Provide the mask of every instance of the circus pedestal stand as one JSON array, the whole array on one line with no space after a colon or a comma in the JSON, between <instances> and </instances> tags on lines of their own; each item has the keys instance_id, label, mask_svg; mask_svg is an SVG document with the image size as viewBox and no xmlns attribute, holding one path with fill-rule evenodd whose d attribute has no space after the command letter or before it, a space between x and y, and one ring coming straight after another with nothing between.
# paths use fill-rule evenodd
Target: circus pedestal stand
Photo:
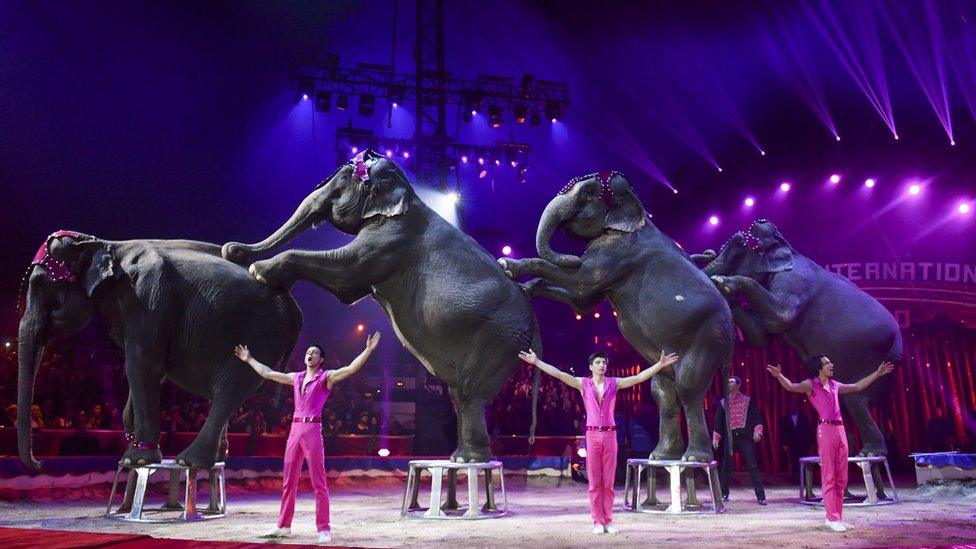
<instances>
[{"instance_id":1,"label":"circus pedestal stand","mask_svg":"<svg viewBox=\"0 0 976 549\"><path fill-rule=\"evenodd\" d=\"M417 518L451 520L474 520L503 517L509 514L505 488L503 464L499 461L493 461L477 463L458 463L447 460L414 460L409 462L409 468L400 516ZM430 471L431 479L430 505L426 508L421 507L418 501L420 487L421 475L424 470ZM458 504L457 497L458 472L464 472L467 478L468 498L466 507ZM503 504L503 508L496 507L494 477L498 479ZM480 486L479 477L482 473L484 478L485 504L480 506ZM446 499L442 501L442 491L445 473L447 477L447 492Z\"/></svg>"},{"instance_id":2,"label":"circus pedestal stand","mask_svg":"<svg viewBox=\"0 0 976 549\"><path fill-rule=\"evenodd\" d=\"M209 478L209 494L210 504L207 509L198 510L196 505L197 493L197 477L201 470L179 465L171 458L160 463L141 466L126 465L120 462L115 477L106 511L106 517L132 522L161 523L196 521L224 517L226 513L226 487L223 462L216 463L208 472ZM144 509L145 495L150 476L158 471L170 471L174 483L178 483L185 476L184 500L181 509L178 502L169 501L163 508L149 510ZM134 483L131 508L128 512L112 512L112 505L123 469L129 469L129 484ZM163 516L166 511L182 511L178 516Z\"/></svg>"},{"instance_id":3,"label":"circus pedestal stand","mask_svg":"<svg viewBox=\"0 0 976 549\"><path fill-rule=\"evenodd\" d=\"M716 462L701 463L675 460L628 459L625 481L623 510L642 513L685 514L712 514L723 513L726 509L721 496ZM660 467L667 471L670 481L670 501L665 503L657 500L655 472ZM701 470L706 474L711 501L710 505L698 501L694 474L696 470ZM642 475L646 472L647 498L641 502ZM682 485L684 485L687 498L682 502Z\"/></svg>"},{"instance_id":4,"label":"circus pedestal stand","mask_svg":"<svg viewBox=\"0 0 976 549\"><path fill-rule=\"evenodd\" d=\"M885 456L851 456L847 458L849 464L856 464L861 471L867 495L862 501L845 501L843 506L856 506L861 507L894 504L899 501L888 462ZM807 456L799 459L800 471L800 485L799 489L800 503L808 505L823 505L822 498L813 495L813 476L811 472L811 467L820 465L820 456ZM876 467L887 475L887 488L885 484L885 475L872 469ZM891 489L891 496L886 496L885 489Z\"/></svg>"}]
</instances>

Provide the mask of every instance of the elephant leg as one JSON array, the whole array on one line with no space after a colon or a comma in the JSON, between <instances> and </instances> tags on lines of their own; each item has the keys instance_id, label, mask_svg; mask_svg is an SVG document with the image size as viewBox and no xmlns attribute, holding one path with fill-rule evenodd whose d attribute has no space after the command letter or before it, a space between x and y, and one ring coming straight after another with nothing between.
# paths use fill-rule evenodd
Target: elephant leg
<instances>
[{"instance_id":1,"label":"elephant leg","mask_svg":"<svg viewBox=\"0 0 976 549\"><path fill-rule=\"evenodd\" d=\"M731 310L735 324L739 327L747 342L751 345L757 347L762 347L768 344L769 333L764 328L759 320L751 313L747 311L737 304L731 304Z\"/></svg>"},{"instance_id":2,"label":"elephant leg","mask_svg":"<svg viewBox=\"0 0 976 549\"><path fill-rule=\"evenodd\" d=\"M343 303L351 303L370 293L372 284L382 281L392 266L377 265L377 261L368 259L376 256L376 249L358 237L341 249L320 251L289 250L266 260L256 262L251 265L250 272L255 279L264 284L275 287L288 288L297 280L308 280L339 297Z\"/></svg>"},{"instance_id":3,"label":"elephant leg","mask_svg":"<svg viewBox=\"0 0 976 549\"><path fill-rule=\"evenodd\" d=\"M459 395L458 400L459 446L452 457L453 461L464 463L479 462L485 462L490 460L490 445L484 418L486 401L482 398Z\"/></svg>"},{"instance_id":4,"label":"elephant leg","mask_svg":"<svg viewBox=\"0 0 976 549\"><path fill-rule=\"evenodd\" d=\"M540 258L515 259L503 258L497 261L511 278L516 278L522 275L528 275L540 277L549 283L548 288L556 287L564 289L565 293L555 291L551 298L566 302L575 307L579 304L584 304L601 299L603 289L618 277L618 273L608 272L606 264L597 264L584 258L583 264L578 268L572 269L559 267ZM544 291L544 287L533 289L536 293Z\"/></svg>"},{"instance_id":5,"label":"elephant leg","mask_svg":"<svg viewBox=\"0 0 976 549\"><path fill-rule=\"evenodd\" d=\"M741 293L745 295L756 317L761 320L763 328L770 333L783 333L791 326L796 317L798 310L805 301L805 295L787 295L783 296L771 293L751 277L738 276L713 276L712 279L722 292L729 296Z\"/></svg>"},{"instance_id":6,"label":"elephant leg","mask_svg":"<svg viewBox=\"0 0 976 549\"><path fill-rule=\"evenodd\" d=\"M233 363L237 358L231 358L218 368L218 373L214 376L213 399L210 411L202 428L192 443L176 457L178 463L198 469L210 469L217 460L221 441L225 436L228 421L232 413L238 408L257 385L247 369L240 368L238 364Z\"/></svg>"},{"instance_id":7,"label":"elephant leg","mask_svg":"<svg viewBox=\"0 0 976 549\"><path fill-rule=\"evenodd\" d=\"M664 371L653 377L651 381L651 392L658 406L660 416L659 423L659 441L651 455L652 459L674 460L679 459L682 454L685 444L680 427L679 414L680 410L677 396L676 381L670 372Z\"/></svg>"},{"instance_id":8,"label":"elephant leg","mask_svg":"<svg viewBox=\"0 0 976 549\"><path fill-rule=\"evenodd\" d=\"M713 453L704 411L704 398L715 374L730 358L732 345L731 331L718 326L714 327L706 324L696 335L690 347L675 366L677 393L684 409L688 431L689 443L682 459L688 461L707 462L713 460ZM729 339L715 340L724 332L729 334Z\"/></svg>"},{"instance_id":9,"label":"elephant leg","mask_svg":"<svg viewBox=\"0 0 976 549\"><path fill-rule=\"evenodd\" d=\"M523 289L527 291L531 297L539 296L564 303L571 307L578 313L585 314L591 311L603 299L601 294L592 293L578 298L567 290L543 279L534 279L522 285Z\"/></svg>"},{"instance_id":10,"label":"elephant leg","mask_svg":"<svg viewBox=\"0 0 976 549\"><path fill-rule=\"evenodd\" d=\"M228 456L229 446L229 441L227 436L228 428L226 422L220 434L219 441L217 459L218 462L224 462Z\"/></svg>"},{"instance_id":11,"label":"elephant leg","mask_svg":"<svg viewBox=\"0 0 976 549\"><path fill-rule=\"evenodd\" d=\"M859 455L887 456L887 449L883 436L870 413L869 406L869 397L862 393L850 393L841 395L841 399L854 421L861 436L862 446Z\"/></svg>"},{"instance_id":12,"label":"elephant leg","mask_svg":"<svg viewBox=\"0 0 976 549\"><path fill-rule=\"evenodd\" d=\"M130 513L136 487L135 482L135 475L129 474L127 477L122 506L118 508L116 512L121 514ZM122 415L124 430L127 436L134 435L135 426L134 413L132 402L132 396L130 391Z\"/></svg>"},{"instance_id":13,"label":"elephant leg","mask_svg":"<svg viewBox=\"0 0 976 549\"><path fill-rule=\"evenodd\" d=\"M134 420L133 429L135 438L128 446L122 461L135 466L161 462L162 456L159 447L160 430L159 415L159 391L165 354L159 350L160 345L146 344L139 340L145 338L145 334L137 334L135 327L131 327L126 339L126 361L125 368L130 390L130 400Z\"/></svg>"}]
</instances>

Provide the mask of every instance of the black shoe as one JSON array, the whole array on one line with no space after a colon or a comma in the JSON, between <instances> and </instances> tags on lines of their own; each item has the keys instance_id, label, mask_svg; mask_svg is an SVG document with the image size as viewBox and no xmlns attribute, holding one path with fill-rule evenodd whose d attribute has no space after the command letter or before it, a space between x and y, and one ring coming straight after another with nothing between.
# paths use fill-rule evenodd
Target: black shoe
<instances>
[{"instance_id":1,"label":"black shoe","mask_svg":"<svg viewBox=\"0 0 976 549\"><path fill-rule=\"evenodd\" d=\"M758 504L761 506L766 506L767 504L766 499L758 499Z\"/></svg>"}]
</instances>

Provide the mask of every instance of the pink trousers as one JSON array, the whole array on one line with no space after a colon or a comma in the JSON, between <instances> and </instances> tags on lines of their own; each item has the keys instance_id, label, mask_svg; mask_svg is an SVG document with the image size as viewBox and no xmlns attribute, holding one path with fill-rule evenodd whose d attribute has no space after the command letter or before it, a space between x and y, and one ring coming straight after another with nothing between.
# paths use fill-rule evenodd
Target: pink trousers
<instances>
[{"instance_id":1,"label":"pink trousers","mask_svg":"<svg viewBox=\"0 0 976 549\"><path fill-rule=\"evenodd\" d=\"M827 520L838 521L842 519L842 509L844 494L848 481L848 443L845 429L843 425L826 425L820 424L817 430L818 453L821 461L821 469L822 491Z\"/></svg>"},{"instance_id":2,"label":"pink trousers","mask_svg":"<svg viewBox=\"0 0 976 549\"><path fill-rule=\"evenodd\" d=\"M317 531L330 530L330 520L329 495L324 464L324 448L321 432L321 425L317 423L294 423L291 428L285 449L283 475L283 489L278 524L279 528L290 527L293 518L298 485L301 475L303 461L307 460L311 482L315 494Z\"/></svg>"},{"instance_id":3,"label":"pink trousers","mask_svg":"<svg viewBox=\"0 0 976 549\"><path fill-rule=\"evenodd\" d=\"M606 525L611 524L613 507L615 474L618 448L617 444L616 431L586 431L586 464L588 480L588 490L592 520L595 524Z\"/></svg>"}]
</instances>

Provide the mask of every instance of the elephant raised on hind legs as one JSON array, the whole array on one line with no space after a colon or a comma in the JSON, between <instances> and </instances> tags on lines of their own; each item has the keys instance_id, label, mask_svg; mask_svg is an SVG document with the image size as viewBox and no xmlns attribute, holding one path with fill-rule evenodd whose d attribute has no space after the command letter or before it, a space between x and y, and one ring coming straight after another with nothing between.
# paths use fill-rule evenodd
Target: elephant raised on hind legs
<instances>
[{"instance_id":1,"label":"elephant raised on hind legs","mask_svg":"<svg viewBox=\"0 0 976 549\"><path fill-rule=\"evenodd\" d=\"M796 252L769 220L759 220L752 225L749 234L736 233L717 255L712 252L694 256L696 261L707 264L702 269L727 296L744 296L748 304L747 310L733 301L733 312L736 322L750 343L759 346L764 345L773 337L780 336L797 351L805 364L813 355L827 355L835 366L835 379L842 383L853 383L875 371L883 361L896 363L902 359L902 335L895 319L883 305L841 275L827 271L812 260ZM872 398L884 392L890 381L883 379L862 392L841 395L841 399L857 425L863 443L860 453L868 455L886 455L887 451L883 436L870 414L869 405Z\"/></svg>"},{"instance_id":2,"label":"elephant raised on hind legs","mask_svg":"<svg viewBox=\"0 0 976 549\"><path fill-rule=\"evenodd\" d=\"M204 426L193 442L176 457L178 461L195 468L207 469L226 454L226 425L229 417L264 380L232 356L234 344L247 343L259 359L270 364L286 361L302 326L301 311L288 292L272 290L254 281L246 270L221 258L218 245L188 241L152 240L106 241L76 232L61 231L50 236L41 247L30 269L24 311L19 324L18 443L21 461L33 470L42 467L31 452L30 414L34 380L45 347L52 339L77 333L98 313L106 322L111 339L123 349L130 397L123 418L130 442L122 459L136 465L162 461L158 443L160 432L159 401L160 382L165 378L191 393L213 401Z\"/></svg>"},{"instance_id":3,"label":"elephant raised on hind legs","mask_svg":"<svg viewBox=\"0 0 976 549\"><path fill-rule=\"evenodd\" d=\"M339 249L320 251L291 250L251 265L250 270L258 280L276 287L287 287L298 280L308 280L332 293L347 304L371 294L387 313L399 339L430 372L447 383L458 415L458 447L451 458L459 462L485 461L491 456L483 409L519 366L518 352L530 347L541 350L537 321L529 299L516 283L508 279L487 251L420 201L398 165L374 151L365 151L339 169L305 198L289 220L275 233L259 244L226 243L223 250L224 257L243 264L250 255L275 249L323 220L356 238ZM538 384L538 370L533 383L533 428Z\"/></svg>"},{"instance_id":4,"label":"elephant raised on hind legs","mask_svg":"<svg viewBox=\"0 0 976 549\"><path fill-rule=\"evenodd\" d=\"M665 370L652 378L652 393L660 409L660 441L652 453L653 458L710 461L713 455L704 413L704 397L715 373L728 363L731 354L734 328L730 311L725 299L673 240L653 225L626 178L616 172L584 176L571 181L547 206L539 222L536 245L541 258L514 260L505 258L498 260L512 277L527 275L542 277L525 284L531 293L565 302L581 313L590 310L605 297L614 309L622 336L650 363L656 362L663 350L680 356L672 371ZM588 241L582 257L558 254L550 248L550 239L558 226L572 236ZM689 445L685 449L679 421L680 406L684 408L689 432Z\"/></svg>"}]
</instances>

